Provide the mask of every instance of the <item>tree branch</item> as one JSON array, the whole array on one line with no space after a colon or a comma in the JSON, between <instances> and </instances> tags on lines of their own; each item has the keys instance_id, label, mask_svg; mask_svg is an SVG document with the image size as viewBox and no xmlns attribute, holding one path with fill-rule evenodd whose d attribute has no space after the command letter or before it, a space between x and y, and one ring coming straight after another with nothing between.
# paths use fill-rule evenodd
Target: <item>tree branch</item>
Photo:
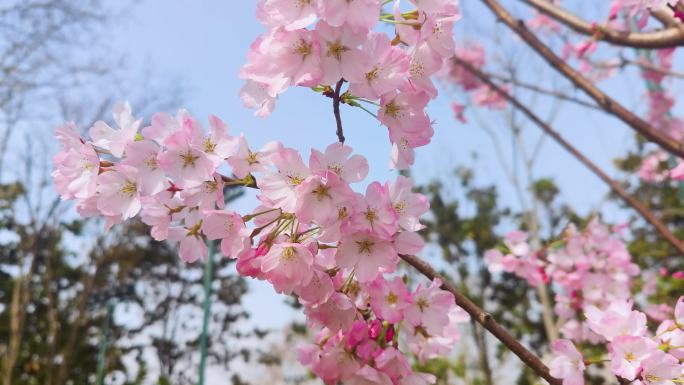
<instances>
[{"instance_id":1,"label":"tree branch","mask_svg":"<svg viewBox=\"0 0 684 385\"><path fill-rule=\"evenodd\" d=\"M481 0L494 13L499 20L503 22L514 32L549 63L554 68L593 99L609 113L617 117L633 128L647 139L658 144L667 151L677 156L684 158L684 145L676 141L658 130L603 92L590 81L567 64L526 27L523 21L514 19L512 15L495 0Z\"/></svg>"},{"instance_id":2,"label":"tree branch","mask_svg":"<svg viewBox=\"0 0 684 385\"><path fill-rule=\"evenodd\" d=\"M476 321L480 324L499 340L503 344L521 359L521 361L533 370L538 375L543 378L551 385L561 385L562 381L551 376L548 367L533 353L525 347L505 330L500 324L495 321L491 315L480 308L457 290L449 281L435 270L425 261L414 255L399 255L403 260L412 266L429 279L433 280L436 278L442 281L442 289L448 291L454 295L455 303L462 308Z\"/></svg>"},{"instance_id":3,"label":"tree branch","mask_svg":"<svg viewBox=\"0 0 684 385\"><path fill-rule=\"evenodd\" d=\"M333 102L333 109L336 121L337 129L336 134L340 143L345 143L345 137L344 137L342 124L340 112L340 100L341 100L340 96L341 88L345 80L341 78L337 83L334 92L332 96Z\"/></svg>"},{"instance_id":4,"label":"tree branch","mask_svg":"<svg viewBox=\"0 0 684 385\"><path fill-rule=\"evenodd\" d=\"M491 78L492 78L538 93L558 98L564 100L572 102L585 107L603 111L601 107L594 104L559 91L547 89L536 85L520 81L514 78L488 72L485 74Z\"/></svg>"},{"instance_id":5,"label":"tree branch","mask_svg":"<svg viewBox=\"0 0 684 385\"><path fill-rule=\"evenodd\" d=\"M546 0L521 0L525 3L531 6L540 12L552 18L579 33L590 36L598 40L609 42L615 45L639 48L648 48L652 49L661 48L670 48L684 45L684 30L674 26L661 30L649 32L636 32L620 31L604 26L600 26L594 23L584 20L573 13Z\"/></svg>"},{"instance_id":6,"label":"tree branch","mask_svg":"<svg viewBox=\"0 0 684 385\"><path fill-rule=\"evenodd\" d=\"M611 178L595 164L562 137L551 127L518 100L496 84L482 72L469 63L454 56L455 61L507 100L516 108L522 112L560 145L588 168L597 176L607 184L622 200L634 209L648 222L653 225L657 232L675 248L679 254L684 255L684 243L680 240L649 210L622 188L619 183Z\"/></svg>"}]
</instances>

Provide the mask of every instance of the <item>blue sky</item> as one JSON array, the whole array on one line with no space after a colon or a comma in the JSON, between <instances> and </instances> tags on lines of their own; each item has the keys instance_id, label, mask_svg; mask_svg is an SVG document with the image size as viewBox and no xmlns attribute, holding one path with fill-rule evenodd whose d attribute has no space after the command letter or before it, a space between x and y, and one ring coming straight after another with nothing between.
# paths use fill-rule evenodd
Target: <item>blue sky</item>
<instances>
[{"instance_id":1,"label":"blue sky","mask_svg":"<svg viewBox=\"0 0 684 385\"><path fill-rule=\"evenodd\" d=\"M311 147L322 149L336 140L331 101L307 89L295 88L289 90L278 100L275 112L269 118L258 118L242 106L238 93L243 81L236 76L251 42L264 30L254 17L255 2L215 0L195 1L167 1L155 0L138 4L123 33L117 33L115 44L141 64L147 63L156 75L169 74L169 80L181 79L189 89L186 106L193 114L204 119L210 114L216 114L229 124L233 133L244 132L253 147L257 147L270 140L281 140L285 145L300 149L306 159ZM418 150L417 161L412 171L418 182L426 182L434 178L453 179L453 169L458 165L474 165L481 183L496 183L501 190L503 203L518 208L510 183L506 181L489 136L475 124L474 115L467 113L471 123L463 124L453 119L450 105L454 93L446 91L430 104L429 112L435 123L435 135L431 144ZM560 131L601 165L611 171L611 159L626 148L630 137L621 123L607 117L582 113L570 106L564 106L556 119ZM553 176L561 187L563 199L573 204L583 212L593 209L601 200L608 189L554 143L547 140L541 150L535 176ZM385 129L361 110L343 106L342 116L348 145L368 158L371 168L368 180L386 180L397 174L388 168L390 146ZM246 303L256 322L263 326L277 327L291 316L279 297L263 284L256 284ZM511 136L500 117L484 109L477 112L498 134L503 149L502 157L513 169L521 169L521 165L514 166ZM467 21L491 17L479 9L465 7L465 19L458 27L457 36L471 34L481 27ZM507 50L493 53L500 56L517 55L521 46L501 27L493 27L493 33L506 32L502 35L511 42L504 46ZM528 143L535 143L541 133L536 128L527 124L523 135ZM248 210L255 200L249 197L237 202L237 209ZM607 212L609 219L616 219L624 215L613 210ZM546 111L549 107L541 98L537 106ZM478 155L475 162L471 156L475 151ZM460 196L456 188L451 194Z\"/></svg>"}]
</instances>

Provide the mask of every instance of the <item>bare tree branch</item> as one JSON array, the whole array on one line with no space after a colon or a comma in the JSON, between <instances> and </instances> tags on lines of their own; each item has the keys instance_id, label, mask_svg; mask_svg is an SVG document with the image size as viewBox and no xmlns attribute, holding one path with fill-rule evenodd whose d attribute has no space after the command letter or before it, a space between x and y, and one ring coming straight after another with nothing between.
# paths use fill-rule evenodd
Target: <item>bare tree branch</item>
<instances>
[{"instance_id":1,"label":"bare tree branch","mask_svg":"<svg viewBox=\"0 0 684 385\"><path fill-rule=\"evenodd\" d=\"M599 25L582 19L573 13L558 6L549 1L543 0L520 0L533 7L540 12L552 18L579 33L590 36L595 39L608 42L615 45L625 46L639 48L670 48L684 45L684 30L674 26L661 30L649 32L632 32L620 31L604 26Z\"/></svg>"}]
</instances>

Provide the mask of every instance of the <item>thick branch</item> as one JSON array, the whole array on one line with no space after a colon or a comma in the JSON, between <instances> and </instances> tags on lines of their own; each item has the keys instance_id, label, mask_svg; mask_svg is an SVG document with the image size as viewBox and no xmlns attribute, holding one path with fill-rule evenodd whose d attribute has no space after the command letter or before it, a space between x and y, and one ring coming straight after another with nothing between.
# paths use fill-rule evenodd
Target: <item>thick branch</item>
<instances>
[{"instance_id":1,"label":"thick branch","mask_svg":"<svg viewBox=\"0 0 684 385\"><path fill-rule=\"evenodd\" d=\"M337 129L336 134L340 143L345 143L345 138L343 132L340 110L340 100L341 100L340 96L341 88L344 82L344 79L340 79L337 83L334 92L332 96L333 100L333 109L336 121Z\"/></svg>"},{"instance_id":2,"label":"thick branch","mask_svg":"<svg viewBox=\"0 0 684 385\"><path fill-rule=\"evenodd\" d=\"M552 385L561 385L562 381L551 376L548 368L536 355L531 352L512 336L499 324L495 321L491 315L480 308L457 290L449 281L435 270L429 264L418 257L413 255L399 255L402 259L415 268L426 277L432 280L436 278L441 280L443 284L442 289L448 291L454 295L455 303L466 311L473 319L479 323L493 335L503 344L521 359L521 361Z\"/></svg>"},{"instance_id":3,"label":"thick branch","mask_svg":"<svg viewBox=\"0 0 684 385\"><path fill-rule=\"evenodd\" d=\"M590 81L575 70L558 56L526 27L523 21L514 19L512 15L495 0L482 0L487 7L514 32L540 55L553 67L579 88L585 92L609 113L617 117L633 128L647 139L656 143L669 152L680 157L684 157L684 145L674 140L658 130L603 92Z\"/></svg>"},{"instance_id":4,"label":"thick branch","mask_svg":"<svg viewBox=\"0 0 684 385\"><path fill-rule=\"evenodd\" d=\"M684 243L680 240L649 210L636 199L629 194L621 187L619 183L611 178L595 164L562 137L539 117L516 98L511 95L496 84L481 71L468 63L454 56L455 61L481 80L507 100L516 108L522 112L533 122L565 149L588 168L597 176L602 180L626 203L634 209L648 222L653 225L657 232L666 240L682 255L684 255Z\"/></svg>"},{"instance_id":5,"label":"thick branch","mask_svg":"<svg viewBox=\"0 0 684 385\"><path fill-rule=\"evenodd\" d=\"M521 0L533 7L540 12L552 18L579 33L591 36L596 39L608 42L616 45L633 47L638 48L648 48L653 49L675 47L684 45L684 30L674 26L661 30L649 32L637 32L619 31L605 26L601 26L583 19L571 12L558 6L547 0Z\"/></svg>"}]
</instances>

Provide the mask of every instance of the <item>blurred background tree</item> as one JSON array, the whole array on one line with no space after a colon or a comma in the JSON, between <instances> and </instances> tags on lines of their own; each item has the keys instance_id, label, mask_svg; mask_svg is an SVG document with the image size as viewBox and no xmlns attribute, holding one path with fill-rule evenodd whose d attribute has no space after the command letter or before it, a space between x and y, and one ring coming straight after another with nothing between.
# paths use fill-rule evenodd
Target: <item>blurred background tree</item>
<instances>
[{"instance_id":1,"label":"blurred background tree","mask_svg":"<svg viewBox=\"0 0 684 385\"><path fill-rule=\"evenodd\" d=\"M49 385L96 383L99 368L109 383L126 384L152 383L167 384L191 384L196 382L204 297L202 264L186 265L179 260L172 246L151 240L143 223L134 222L102 232L102 222L77 219L68 205L62 203L51 188L51 129L62 120L76 120L80 127L90 127L94 121L106 118L114 102L128 97L142 116L148 118L151 111L178 109L186 93L181 82L174 78L162 81L137 68L129 68L126 52L119 52L101 42L110 40L113 32L125 27L131 2L106 3L96 0L25 0L0 3L0 385L36 384ZM236 275L229 259L217 259L212 280L211 314L207 355L210 366L226 368L238 356L247 361L250 352L229 342L237 338L262 337L263 333L237 332L233 326L248 316L240 302L247 289L244 280ZM233 199L241 193L232 189L226 194ZM105 341L104 324L110 325ZM98 364L98 354L102 352L104 360Z\"/></svg>"}]
</instances>

